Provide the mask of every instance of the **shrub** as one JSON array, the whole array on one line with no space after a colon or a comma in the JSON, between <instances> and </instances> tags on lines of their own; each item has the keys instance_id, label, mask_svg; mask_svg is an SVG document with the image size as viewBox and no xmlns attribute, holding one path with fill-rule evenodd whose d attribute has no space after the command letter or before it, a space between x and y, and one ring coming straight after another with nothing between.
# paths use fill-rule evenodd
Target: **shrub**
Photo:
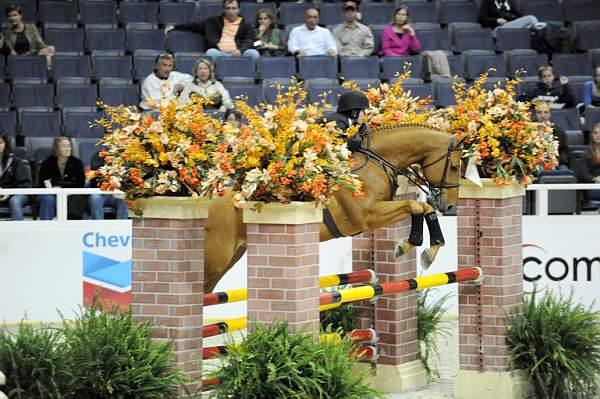
<instances>
[{"instance_id":1,"label":"shrub","mask_svg":"<svg viewBox=\"0 0 600 399\"><path fill-rule=\"evenodd\" d=\"M352 304L345 303L338 307L320 312L320 322L322 331L329 330L340 330L343 335L355 329L356 322L358 321L358 317L355 313Z\"/></svg>"},{"instance_id":2,"label":"shrub","mask_svg":"<svg viewBox=\"0 0 600 399\"><path fill-rule=\"evenodd\" d=\"M450 297L450 293L445 295L433 303L428 303L427 300L429 290L419 291L417 295L418 319L419 358L429 377L439 377L439 371L430 365L430 361L432 354L439 357L436 339L439 336L448 336L449 334L446 322L441 319L448 308L444 306Z\"/></svg>"},{"instance_id":3,"label":"shrub","mask_svg":"<svg viewBox=\"0 0 600 399\"><path fill-rule=\"evenodd\" d=\"M347 340L332 342L324 342L308 334L289 334L285 322L271 327L258 327L246 336L240 346L230 345L220 370L215 375L222 380L212 395L217 398L238 398L242 399L263 398L329 398L360 399L382 397L379 392L364 383L365 374L356 369L356 359L350 358L349 353L355 346Z\"/></svg>"},{"instance_id":4,"label":"shrub","mask_svg":"<svg viewBox=\"0 0 600 399\"><path fill-rule=\"evenodd\" d=\"M598 379L600 368L600 326L597 319L598 313L573 302L572 295L567 298L547 292L540 300L534 290L533 295L524 301L524 314L512 316L509 321L509 334L506 340L511 349L511 357L514 368L527 370L537 398L594 398L600 393Z\"/></svg>"}]
</instances>

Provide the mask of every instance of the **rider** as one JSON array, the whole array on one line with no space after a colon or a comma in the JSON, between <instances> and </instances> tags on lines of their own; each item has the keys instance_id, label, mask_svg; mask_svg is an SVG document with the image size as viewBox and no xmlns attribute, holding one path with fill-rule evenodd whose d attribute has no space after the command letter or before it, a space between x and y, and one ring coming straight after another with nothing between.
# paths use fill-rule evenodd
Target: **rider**
<instances>
[{"instance_id":1,"label":"rider","mask_svg":"<svg viewBox=\"0 0 600 399\"><path fill-rule=\"evenodd\" d=\"M349 91L342 94L339 98L336 112L324 117L325 122L329 122L334 121L338 129L342 130L344 137L346 131L351 127L357 125L362 125L362 121L364 117L364 110L370 107L368 98L361 92L357 91ZM360 141L361 137L356 137L357 139L347 138L349 142L348 144L350 149L356 145L360 146Z\"/></svg>"}]
</instances>

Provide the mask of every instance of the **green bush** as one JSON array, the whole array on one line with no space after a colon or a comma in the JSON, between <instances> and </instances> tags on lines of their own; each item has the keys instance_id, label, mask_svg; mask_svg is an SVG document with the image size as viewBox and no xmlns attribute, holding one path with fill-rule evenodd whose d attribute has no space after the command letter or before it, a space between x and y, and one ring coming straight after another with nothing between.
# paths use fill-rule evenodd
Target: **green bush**
<instances>
[{"instance_id":1,"label":"green bush","mask_svg":"<svg viewBox=\"0 0 600 399\"><path fill-rule=\"evenodd\" d=\"M213 393L213 397L242 399L263 398L319 398L360 399L382 397L380 393L364 383L365 373L356 369L356 360L350 357L349 352L356 347L346 339L339 342L323 342L308 334L289 334L285 322L271 327L259 327L247 335L239 347L229 345L228 355L222 359L221 369L214 375L222 380Z\"/></svg>"},{"instance_id":2,"label":"green bush","mask_svg":"<svg viewBox=\"0 0 600 399\"><path fill-rule=\"evenodd\" d=\"M535 290L530 299L526 297L524 305L524 314L512 316L509 321L509 334L506 340L511 349L511 357L514 368L527 370L537 398L595 398L599 396L600 348L600 325L598 321L598 313L573 302L572 295L567 298L547 292L541 299L537 298Z\"/></svg>"},{"instance_id":3,"label":"green bush","mask_svg":"<svg viewBox=\"0 0 600 399\"><path fill-rule=\"evenodd\" d=\"M429 377L439 377L439 371L430 364L431 356L434 355L439 357L436 339L439 336L449 336L447 323L442 318L443 314L447 311L446 302L450 298L450 294L445 295L433 303L428 303L427 300L429 289L418 291L417 297L418 321L419 357L423 366Z\"/></svg>"},{"instance_id":4,"label":"green bush","mask_svg":"<svg viewBox=\"0 0 600 399\"><path fill-rule=\"evenodd\" d=\"M6 385L1 388L10 398L28 399L37 398L63 398L68 396L68 387L73 379L68 368L61 367L65 358L66 346L61 341L59 332L55 329L43 327L35 328L23 322L19 326L17 332L10 332L5 328L0 328L0 368L7 378Z\"/></svg>"},{"instance_id":5,"label":"green bush","mask_svg":"<svg viewBox=\"0 0 600 399\"><path fill-rule=\"evenodd\" d=\"M343 334L347 333L355 329L356 324L358 320L358 316L354 313L353 305L349 303L345 303L338 307L320 312L320 322L322 331L331 330L339 330Z\"/></svg>"}]
</instances>

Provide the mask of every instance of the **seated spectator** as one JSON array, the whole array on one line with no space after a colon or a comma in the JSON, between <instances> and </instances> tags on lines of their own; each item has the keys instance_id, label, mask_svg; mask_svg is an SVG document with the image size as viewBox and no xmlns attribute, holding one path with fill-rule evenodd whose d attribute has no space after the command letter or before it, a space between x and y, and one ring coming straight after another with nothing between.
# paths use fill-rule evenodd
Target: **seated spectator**
<instances>
[{"instance_id":1,"label":"seated spectator","mask_svg":"<svg viewBox=\"0 0 600 399\"><path fill-rule=\"evenodd\" d=\"M11 50L10 49L6 40L3 33L0 33L0 55L4 56L9 55Z\"/></svg>"},{"instance_id":2,"label":"seated spectator","mask_svg":"<svg viewBox=\"0 0 600 399\"><path fill-rule=\"evenodd\" d=\"M127 207L123 199L119 198L114 194L91 194L88 198L88 203L92 219L99 220L104 220L104 207L108 206L114 208L116 211L116 219L128 219L128 214ZM96 171L104 165L104 160L100 155L100 150L92 155L90 163L90 167L92 171ZM90 182L90 187L100 187L102 181L95 177Z\"/></svg>"},{"instance_id":3,"label":"seated spectator","mask_svg":"<svg viewBox=\"0 0 600 399\"><path fill-rule=\"evenodd\" d=\"M46 44L41 37L35 25L36 24L24 24L22 21L22 10L20 6L12 4L5 7L5 14L9 23L9 27L4 28L3 33L11 55L20 55L29 54L46 56L50 66L51 64L51 58L55 53L54 47Z\"/></svg>"},{"instance_id":4,"label":"seated spectator","mask_svg":"<svg viewBox=\"0 0 600 399\"><path fill-rule=\"evenodd\" d=\"M551 116L551 109L549 104L545 102L540 102L535 105L535 112L536 120L541 123L550 126L553 130L554 138L559 144L559 163L558 170L568 170L569 157L565 131L559 126L555 124L550 120Z\"/></svg>"},{"instance_id":5,"label":"seated spectator","mask_svg":"<svg viewBox=\"0 0 600 399\"><path fill-rule=\"evenodd\" d=\"M585 107L600 107L600 67L596 67L594 71L593 80L585 82L583 90L583 103Z\"/></svg>"},{"instance_id":6,"label":"seated spectator","mask_svg":"<svg viewBox=\"0 0 600 399\"><path fill-rule=\"evenodd\" d=\"M205 108L211 108L216 109L220 112L224 112L227 109L233 107L233 103L227 90L222 83L215 79L214 68L212 64L208 59L201 58L196 61L193 72L194 78L192 82L187 82L179 98L180 104L185 104L189 102L192 96L198 96L202 98L207 98L212 101L210 105L206 105Z\"/></svg>"},{"instance_id":7,"label":"seated spectator","mask_svg":"<svg viewBox=\"0 0 600 399\"><path fill-rule=\"evenodd\" d=\"M334 28L333 34L337 44L338 54L341 56L368 56L372 54L374 47L374 42L373 35L369 27L357 21L358 10L357 3L353 1L344 2L343 11L345 22Z\"/></svg>"},{"instance_id":8,"label":"seated spectator","mask_svg":"<svg viewBox=\"0 0 600 399\"><path fill-rule=\"evenodd\" d=\"M479 21L482 26L491 28L495 31L498 29L514 29L529 28L538 23L538 21L536 17L532 15L521 16L512 0L482 0L480 6L478 18Z\"/></svg>"},{"instance_id":9,"label":"seated spectator","mask_svg":"<svg viewBox=\"0 0 600 399\"><path fill-rule=\"evenodd\" d=\"M10 141L5 133L0 132L0 188L10 189L15 188L27 188L31 187L31 181L30 176L22 160L16 156L11 152ZM8 204L11 212L11 216L12 220L23 220L23 206L28 203L28 195L0 195L0 204Z\"/></svg>"},{"instance_id":10,"label":"seated spectator","mask_svg":"<svg viewBox=\"0 0 600 399\"><path fill-rule=\"evenodd\" d=\"M256 24L256 40L255 45L262 56L283 56L286 52L286 48L282 31L277 26L275 16L272 10L268 8L264 8L257 11Z\"/></svg>"},{"instance_id":11,"label":"seated spectator","mask_svg":"<svg viewBox=\"0 0 600 399\"><path fill-rule=\"evenodd\" d=\"M582 162L582 170L577 171L578 179L584 183L600 183L600 123L597 123L592 129L590 136L590 142L585 153L585 162ZM600 201L600 190L587 190L587 200Z\"/></svg>"},{"instance_id":12,"label":"seated spectator","mask_svg":"<svg viewBox=\"0 0 600 399\"><path fill-rule=\"evenodd\" d=\"M412 53L420 53L420 44L415 31L410 24L410 14L407 6L401 6L396 9L391 23L385 27L382 33L381 40L381 48L380 55L387 56L406 56Z\"/></svg>"},{"instance_id":13,"label":"seated spectator","mask_svg":"<svg viewBox=\"0 0 600 399\"><path fill-rule=\"evenodd\" d=\"M60 187L65 188L83 188L85 184L85 177L83 164L80 160L72 155L72 146L70 138L62 136L54 138L53 147L53 154L47 158L41 163L39 171L39 187L46 188ZM54 195L42 195L38 197L40 208L40 220L52 220L56 215L56 199ZM77 219L81 219L84 212L86 200L86 196L76 195L69 196L67 205L69 218Z\"/></svg>"},{"instance_id":14,"label":"seated spectator","mask_svg":"<svg viewBox=\"0 0 600 399\"><path fill-rule=\"evenodd\" d=\"M314 8L308 8L305 13L305 24L296 27L291 30L287 45L289 52L297 56L309 56L322 55L335 56L337 52L337 48L336 43L330 31L326 28L319 26L319 11Z\"/></svg>"},{"instance_id":15,"label":"seated spectator","mask_svg":"<svg viewBox=\"0 0 600 399\"><path fill-rule=\"evenodd\" d=\"M200 22L193 23L189 24L171 25L165 27L165 33L169 32L171 29L198 32L204 36L207 50L205 54L213 58L225 56L246 56L256 60L260 55L256 49L253 49L254 40L256 35L253 28L244 18L240 16L240 8L238 0L224 0L223 4L224 10L223 15L209 17Z\"/></svg>"},{"instance_id":16,"label":"seated spectator","mask_svg":"<svg viewBox=\"0 0 600 399\"><path fill-rule=\"evenodd\" d=\"M223 117L224 124L225 123L227 123L231 125L236 128L240 128L242 121L243 117L240 111L230 108L225 113Z\"/></svg>"},{"instance_id":17,"label":"seated spectator","mask_svg":"<svg viewBox=\"0 0 600 399\"><path fill-rule=\"evenodd\" d=\"M571 92L567 77L562 75L556 80L552 67L548 66L543 66L538 69L538 77L540 81L523 95L520 96L520 100L535 103L543 101L549 103L551 108L573 107L575 104L575 99Z\"/></svg>"},{"instance_id":18,"label":"seated spectator","mask_svg":"<svg viewBox=\"0 0 600 399\"><path fill-rule=\"evenodd\" d=\"M191 75L173 71L174 65L174 58L172 54L168 53L161 53L156 57L155 62L154 72L146 77L142 85L141 95L142 99L140 106L143 110L149 110L158 106L159 101L163 96L163 90L169 98L179 95L183 89L186 82L191 82L193 78ZM153 106L151 107L147 100L152 98ZM166 83L168 87L164 87Z\"/></svg>"}]
</instances>

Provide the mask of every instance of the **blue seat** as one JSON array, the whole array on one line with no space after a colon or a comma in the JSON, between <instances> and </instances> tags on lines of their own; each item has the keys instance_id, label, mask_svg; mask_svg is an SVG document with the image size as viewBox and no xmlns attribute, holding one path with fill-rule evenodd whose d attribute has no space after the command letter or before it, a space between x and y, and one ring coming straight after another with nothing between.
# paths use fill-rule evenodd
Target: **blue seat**
<instances>
[{"instance_id":1,"label":"blue seat","mask_svg":"<svg viewBox=\"0 0 600 399\"><path fill-rule=\"evenodd\" d=\"M441 29L420 29L416 31L417 36L421 45L421 50L440 50L449 51L451 47L450 46L450 42L449 35L447 29Z\"/></svg>"},{"instance_id":2,"label":"blue seat","mask_svg":"<svg viewBox=\"0 0 600 399\"><path fill-rule=\"evenodd\" d=\"M43 23L53 23L76 24L78 20L77 2L64 1L40 0L39 3L38 20Z\"/></svg>"},{"instance_id":3,"label":"blue seat","mask_svg":"<svg viewBox=\"0 0 600 399\"><path fill-rule=\"evenodd\" d=\"M340 24L344 22L343 11L343 3L332 3L322 2L320 5L320 23L327 26L335 25Z\"/></svg>"},{"instance_id":4,"label":"blue seat","mask_svg":"<svg viewBox=\"0 0 600 399\"><path fill-rule=\"evenodd\" d=\"M124 105L128 106L139 105L140 97L138 86L133 84L104 84L100 81L99 88L99 98L105 103L112 106Z\"/></svg>"},{"instance_id":5,"label":"blue seat","mask_svg":"<svg viewBox=\"0 0 600 399\"><path fill-rule=\"evenodd\" d=\"M411 72L410 78L421 78L422 70L422 65L419 56L388 57L387 56L382 58L382 77L386 80L390 80L395 77L397 73L402 73L406 70L410 70Z\"/></svg>"},{"instance_id":6,"label":"blue seat","mask_svg":"<svg viewBox=\"0 0 600 399\"><path fill-rule=\"evenodd\" d=\"M92 155L105 147L99 146L96 142L92 141L84 141L79 143L79 157L84 165L85 168L90 165Z\"/></svg>"},{"instance_id":7,"label":"blue seat","mask_svg":"<svg viewBox=\"0 0 600 399\"><path fill-rule=\"evenodd\" d=\"M240 3L240 13L245 19L249 23L255 25L257 12L261 9L266 8L271 9L276 16L276 3L270 2L266 2L260 3L254 2L244 1Z\"/></svg>"},{"instance_id":8,"label":"blue seat","mask_svg":"<svg viewBox=\"0 0 600 399\"><path fill-rule=\"evenodd\" d=\"M532 15L536 16L538 20L543 21L561 21L562 19L561 13L560 4L558 0L537 0L533 1L521 1L521 15Z\"/></svg>"},{"instance_id":9,"label":"blue seat","mask_svg":"<svg viewBox=\"0 0 600 399\"><path fill-rule=\"evenodd\" d=\"M410 91L412 97L418 97L423 99L432 96L432 88L431 83L408 83L406 82L402 84L405 91Z\"/></svg>"},{"instance_id":10,"label":"blue seat","mask_svg":"<svg viewBox=\"0 0 600 399\"><path fill-rule=\"evenodd\" d=\"M6 58L4 56L0 56L0 82L4 81L5 77L6 62Z\"/></svg>"},{"instance_id":11,"label":"blue seat","mask_svg":"<svg viewBox=\"0 0 600 399\"><path fill-rule=\"evenodd\" d=\"M131 56L113 55L92 55L92 59L94 67L96 79L110 78L117 79L125 79L129 80L132 79L132 70L133 68Z\"/></svg>"},{"instance_id":12,"label":"blue seat","mask_svg":"<svg viewBox=\"0 0 600 399\"><path fill-rule=\"evenodd\" d=\"M445 107L456 104L454 93L452 86L454 79L452 78L441 77L436 79L432 82L432 91L433 99L435 103L438 107Z\"/></svg>"},{"instance_id":13,"label":"blue seat","mask_svg":"<svg viewBox=\"0 0 600 399\"><path fill-rule=\"evenodd\" d=\"M17 120L16 111L4 110L0 110L0 129L8 135L14 137L16 134L17 124Z\"/></svg>"},{"instance_id":14,"label":"blue seat","mask_svg":"<svg viewBox=\"0 0 600 399\"><path fill-rule=\"evenodd\" d=\"M280 4L280 14L279 23L284 26L294 24L301 24L304 22L306 9L315 7L314 3L290 3L284 2Z\"/></svg>"},{"instance_id":15,"label":"blue seat","mask_svg":"<svg viewBox=\"0 0 600 399\"><path fill-rule=\"evenodd\" d=\"M374 40L374 44L373 55L378 55L380 54L381 46L381 38L384 27L380 25L372 25L371 28Z\"/></svg>"},{"instance_id":16,"label":"blue seat","mask_svg":"<svg viewBox=\"0 0 600 399\"><path fill-rule=\"evenodd\" d=\"M27 23L37 23L37 6L36 1L28 0L0 0L0 10L3 10L0 14L0 23L8 22L4 11L8 5L12 5L12 4L20 6L23 12L22 17L22 22Z\"/></svg>"},{"instance_id":17,"label":"blue seat","mask_svg":"<svg viewBox=\"0 0 600 399\"><path fill-rule=\"evenodd\" d=\"M580 22L574 22L575 38L575 44L578 50L585 51L597 48L600 48L600 21L584 21Z\"/></svg>"},{"instance_id":18,"label":"blue seat","mask_svg":"<svg viewBox=\"0 0 600 399\"><path fill-rule=\"evenodd\" d=\"M530 49L531 33L529 29L498 29L497 34L496 51L503 52L516 49Z\"/></svg>"},{"instance_id":19,"label":"blue seat","mask_svg":"<svg viewBox=\"0 0 600 399\"><path fill-rule=\"evenodd\" d=\"M124 1L120 3L120 19L123 24L136 23L147 23L156 24L158 19L158 3L155 2Z\"/></svg>"},{"instance_id":20,"label":"blue seat","mask_svg":"<svg viewBox=\"0 0 600 399\"><path fill-rule=\"evenodd\" d=\"M121 28L97 28L93 26L86 26L87 48L91 51L116 51L124 53L125 51L125 31Z\"/></svg>"},{"instance_id":21,"label":"blue seat","mask_svg":"<svg viewBox=\"0 0 600 399\"><path fill-rule=\"evenodd\" d=\"M567 53L565 54L554 54L552 58L552 64L556 75L573 76L571 75L589 76L592 70L588 54L584 53Z\"/></svg>"},{"instance_id":22,"label":"blue seat","mask_svg":"<svg viewBox=\"0 0 600 399\"><path fill-rule=\"evenodd\" d=\"M197 60L201 58L207 59L212 62L211 58L203 55L202 53L175 53L175 62L176 70L183 73L187 73L193 75L193 68Z\"/></svg>"},{"instance_id":23,"label":"blue seat","mask_svg":"<svg viewBox=\"0 0 600 399\"><path fill-rule=\"evenodd\" d=\"M223 11L223 6L221 2L215 1L198 2L198 16L203 19L212 16L222 15Z\"/></svg>"},{"instance_id":24,"label":"blue seat","mask_svg":"<svg viewBox=\"0 0 600 399\"><path fill-rule=\"evenodd\" d=\"M591 132L592 128L598 123L600 123L600 108L595 108L587 107L584 113L585 121L585 131Z\"/></svg>"},{"instance_id":25,"label":"blue seat","mask_svg":"<svg viewBox=\"0 0 600 399\"><path fill-rule=\"evenodd\" d=\"M473 1L467 1L465 2L441 2L439 5L439 21L443 24L448 24L456 22L478 22L478 12L477 3Z\"/></svg>"},{"instance_id":26,"label":"blue seat","mask_svg":"<svg viewBox=\"0 0 600 399\"><path fill-rule=\"evenodd\" d=\"M244 96L247 104L251 106L255 106L259 104L263 101L263 91L261 85L253 84L230 84L225 86L234 102L238 96Z\"/></svg>"},{"instance_id":27,"label":"blue seat","mask_svg":"<svg viewBox=\"0 0 600 399\"><path fill-rule=\"evenodd\" d=\"M255 72L254 63L252 59L248 57L220 57L216 59L215 71L218 79L235 78L245 78L245 80L254 80Z\"/></svg>"},{"instance_id":28,"label":"blue seat","mask_svg":"<svg viewBox=\"0 0 600 399\"><path fill-rule=\"evenodd\" d=\"M437 15L436 2L409 2L403 1L401 4L407 6L410 13L410 17L411 23L438 23ZM388 16L388 23L390 19L391 20L390 16L393 15L393 9Z\"/></svg>"},{"instance_id":29,"label":"blue seat","mask_svg":"<svg viewBox=\"0 0 600 399\"><path fill-rule=\"evenodd\" d=\"M0 109L5 110L6 110L12 106L11 101L11 91L10 84L6 83L0 83Z\"/></svg>"},{"instance_id":30,"label":"blue seat","mask_svg":"<svg viewBox=\"0 0 600 399\"><path fill-rule=\"evenodd\" d=\"M562 109L556 109L552 110L551 115L551 121L559 126L564 130L582 130L579 113L577 109L573 108L564 108Z\"/></svg>"},{"instance_id":31,"label":"blue seat","mask_svg":"<svg viewBox=\"0 0 600 399\"><path fill-rule=\"evenodd\" d=\"M53 67L52 72L55 80L59 79L76 77L89 79L91 76L91 64L89 56L85 55L70 55L56 54L53 58Z\"/></svg>"},{"instance_id":32,"label":"blue seat","mask_svg":"<svg viewBox=\"0 0 600 399\"><path fill-rule=\"evenodd\" d=\"M134 79L139 81L143 81L148 75L154 71L155 61L157 56L161 52L141 51L143 52L137 51L139 52L134 53L133 59L134 71Z\"/></svg>"},{"instance_id":33,"label":"blue seat","mask_svg":"<svg viewBox=\"0 0 600 399\"><path fill-rule=\"evenodd\" d=\"M65 108L62 113L64 127L64 131L67 136L78 138L102 138L105 132L103 127L94 124L94 127L90 127L90 123L92 123L96 120L102 119L104 115L101 111L95 111L94 109L76 108Z\"/></svg>"},{"instance_id":34,"label":"blue seat","mask_svg":"<svg viewBox=\"0 0 600 399\"><path fill-rule=\"evenodd\" d=\"M172 53L179 52L196 52L200 53L204 52L205 48L205 39L201 34L193 32L173 30L169 32L167 40L167 47Z\"/></svg>"},{"instance_id":35,"label":"blue seat","mask_svg":"<svg viewBox=\"0 0 600 399\"><path fill-rule=\"evenodd\" d=\"M271 79L267 79L263 80L262 84L263 92L263 97L266 103L274 103L276 97L278 93L278 85L281 90L282 95L283 94L288 91L289 86L292 84L292 80L284 78L275 78Z\"/></svg>"},{"instance_id":36,"label":"blue seat","mask_svg":"<svg viewBox=\"0 0 600 399\"><path fill-rule=\"evenodd\" d=\"M299 58L298 63L298 73L300 78L305 80L315 78L322 78L337 79L337 61L335 57L323 56L308 56Z\"/></svg>"},{"instance_id":37,"label":"blue seat","mask_svg":"<svg viewBox=\"0 0 600 399\"><path fill-rule=\"evenodd\" d=\"M368 79L375 79L379 78L379 72L380 68L378 56L373 56L371 57L340 57L340 73L341 77L347 80Z\"/></svg>"},{"instance_id":38,"label":"blue seat","mask_svg":"<svg viewBox=\"0 0 600 399\"><path fill-rule=\"evenodd\" d=\"M82 23L87 25L90 24L117 24L117 3L114 1L93 1L79 0L79 6L80 18Z\"/></svg>"},{"instance_id":39,"label":"blue seat","mask_svg":"<svg viewBox=\"0 0 600 399\"><path fill-rule=\"evenodd\" d=\"M133 26L129 26L126 28L127 36L127 42L129 51L133 52L137 50L151 50L164 51L164 31L157 29L150 29L140 28Z\"/></svg>"},{"instance_id":40,"label":"blue seat","mask_svg":"<svg viewBox=\"0 0 600 399\"><path fill-rule=\"evenodd\" d=\"M395 4L393 3L384 2L380 3L376 2L361 3L360 9L362 17L362 23L367 25L374 24L382 24L389 23L394 13L395 8Z\"/></svg>"},{"instance_id":41,"label":"blue seat","mask_svg":"<svg viewBox=\"0 0 600 399\"><path fill-rule=\"evenodd\" d=\"M44 30L44 37L46 42L54 46L57 52L77 52L83 55L85 39L83 28L50 27L46 27ZM69 4L69 2L60 2Z\"/></svg>"},{"instance_id":42,"label":"blue seat","mask_svg":"<svg viewBox=\"0 0 600 399\"><path fill-rule=\"evenodd\" d=\"M564 22L587 21L600 20L600 9L596 0L571 0L562 2L562 12Z\"/></svg>"},{"instance_id":43,"label":"blue seat","mask_svg":"<svg viewBox=\"0 0 600 399\"><path fill-rule=\"evenodd\" d=\"M341 86L337 85L310 85L308 88L308 103L321 103L325 99L327 104L331 107L336 107L337 105L340 94L345 91Z\"/></svg>"},{"instance_id":44,"label":"blue seat","mask_svg":"<svg viewBox=\"0 0 600 399\"><path fill-rule=\"evenodd\" d=\"M589 78L581 76L568 76L569 80L569 84L570 88L575 100L575 104L583 103L583 88L586 82Z\"/></svg>"},{"instance_id":45,"label":"blue seat","mask_svg":"<svg viewBox=\"0 0 600 399\"><path fill-rule=\"evenodd\" d=\"M29 55L9 55L7 58L8 69L7 67L8 74L11 79L38 79L47 80L47 64L45 56Z\"/></svg>"},{"instance_id":46,"label":"blue seat","mask_svg":"<svg viewBox=\"0 0 600 399\"><path fill-rule=\"evenodd\" d=\"M96 102L98 97L96 84L84 83L78 83L58 81L56 85L56 100L57 104L60 108L75 107L96 107Z\"/></svg>"},{"instance_id":47,"label":"blue seat","mask_svg":"<svg viewBox=\"0 0 600 399\"><path fill-rule=\"evenodd\" d=\"M537 71L539 67L548 65L548 58L546 54L538 54L533 50L514 50L504 53L507 61L507 74L514 77L517 70L523 70L521 76L537 76Z\"/></svg>"},{"instance_id":48,"label":"blue seat","mask_svg":"<svg viewBox=\"0 0 600 399\"><path fill-rule=\"evenodd\" d=\"M600 66L600 48L596 49L592 49L588 51L588 53L590 60L591 65L593 70L599 66Z\"/></svg>"},{"instance_id":49,"label":"blue seat","mask_svg":"<svg viewBox=\"0 0 600 399\"><path fill-rule=\"evenodd\" d=\"M39 107L54 108L54 93L52 84L40 84L31 82L33 83L17 83L13 85L14 99L14 104L16 108L31 107Z\"/></svg>"},{"instance_id":50,"label":"blue seat","mask_svg":"<svg viewBox=\"0 0 600 399\"><path fill-rule=\"evenodd\" d=\"M257 67L258 73L259 80L271 78L290 78L296 74L296 66L294 57L262 57L258 59Z\"/></svg>"},{"instance_id":51,"label":"blue seat","mask_svg":"<svg viewBox=\"0 0 600 399\"><path fill-rule=\"evenodd\" d=\"M187 2L181 2L159 1L159 24L184 24L193 22L196 14L196 7L195 3Z\"/></svg>"},{"instance_id":52,"label":"blue seat","mask_svg":"<svg viewBox=\"0 0 600 399\"><path fill-rule=\"evenodd\" d=\"M483 50L493 50L493 38L491 29L487 28L477 29L462 28L458 29L454 29L452 33L452 43L453 51L457 52L461 52L469 50L474 50L478 49Z\"/></svg>"},{"instance_id":53,"label":"blue seat","mask_svg":"<svg viewBox=\"0 0 600 399\"><path fill-rule=\"evenodd\" d=\"M61 131L61 126L60 115L58 111L53 111L42 109L25 108L18 111L19 121L22 134L26 137L51 137L58 136Z\"/></svg>"},{"instance_id":54,"label":"blue seat","mask_svg":"<svg viewBox=\"0 0 600 399\"><path fill-rule=\"evenodd\" d=\"M467 80L475 80L482 74L488 72L488 76L493 77L505 77L505 68L503 56L500 54L496 54L492 51L476 51L468 51L463 54L463 62L465 73L464 75ZM495 70L491 70L492 67Z\"/></svg>"}]
</instances>

